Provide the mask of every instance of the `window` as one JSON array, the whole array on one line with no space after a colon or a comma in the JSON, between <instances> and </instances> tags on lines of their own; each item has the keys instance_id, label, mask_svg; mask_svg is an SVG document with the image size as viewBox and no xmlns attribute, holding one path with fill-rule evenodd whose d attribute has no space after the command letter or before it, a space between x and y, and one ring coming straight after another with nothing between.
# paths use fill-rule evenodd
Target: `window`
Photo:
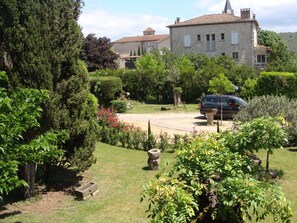
<instances>
[{"instance_id":1,"label":"window","mask_svg":"<svg viewBox=\"0 0 297 223\"><path fill-rule=\"evenodd\" d=\"M212 41L215 41L215 34L212 34Z\"/></svg>"},{"instance_id":2,"label":"window","mask_svg":"<svg viewBox=\"0 0 297 223\"><path fill-rule=\"evenodd\" d=\"M227 54L223 53L220 55L224 56Z\"/></svg>"},{"instance_id":3,"label":"window","mask_svg":"<svg viewBox=\"0 0 297 223\"><path fill-rule=\"evenodd\" d=\"M199 33L197 36L197 41L200 42L201 40L201 35Z\"/></svg>"},{"instance_id":4,"label":"window","mask_svg":"<svg viewBox=\"0 0 297 223\"><path fill-rule=\"evenodd\" d=\"M215 34L206 34L206 50L209 52L214 52L215 50Z\"/></svg>"},{"instance_id":5,"label":"window","mask_svg":"<svg viewBox=\"0 0 297 223\"><path fill-rule=\"evenodd\" d=\"M221 40L225 40L225 34L223 33L221 33Z\"/></svg>"},{"instance_id":6,"label":"window","mask_svg":"<svg viewBox=\"0 0 297 223\"><path fill-rule=\"evenodd\" d=\"M257 55L257 63L266 63L266 56L264 55Z\"/></svg>"},{"instance_id":7,"label":"window","mask_svg":"<svg viewBox=\"0 0 297 223\"><path fill-rule=\"evenodd\" d=\"M234 60L238 60L239 59L239 55L238 52L234 52L233 51L232 56Z\"/></svg>"},{"instance_id":8,"label":"window","mask_svg":"<svg viewBox=\"0 0 297 223\"><path fill-rule=\"evenodd\" d=\"M233 45L237 45L239 42L238 32L232 32L231 37L231 44Z\"/></svg>"},{"instance_id":9,"label":"window","mask_svg":"<svg viewBox=\"0 0 297 223\"><path fill-rule=\"evenodd\" d=\"M190 36L189 35L185 35L184 38L184 47L187 48L191 47L190 38Z\"/></svg>"}]
</instances>

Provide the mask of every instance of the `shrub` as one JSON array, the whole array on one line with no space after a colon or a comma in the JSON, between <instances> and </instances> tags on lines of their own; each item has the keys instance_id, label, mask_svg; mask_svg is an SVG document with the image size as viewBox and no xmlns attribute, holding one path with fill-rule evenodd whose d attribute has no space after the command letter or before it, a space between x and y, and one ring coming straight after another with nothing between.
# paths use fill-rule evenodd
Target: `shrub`
<instances>
[{"instance_id":1,"label":"shrub","mask_svg":"<svg viewBox=\"0 0 297 223\"><path fill-rule=\"evenodd\" d=\"M189 222L212 223L219 222L223 223L232 222L259 222L272 215L275 222L289 222L292 215L290 207L284 196L277 185L255 179L251 171L251 162L247 157L231 151L225 144L223 140L218 140L218 135L200 135L190 144L184 144L180 149L176 159L176 163L166 172L159 174L155 180L149 182L145 187L142 199L148 197L149 205L148 211L151 223L156 222L160 223L164 222L177 222L184 223Z\"/></svg>"},{"instance_id":2,"label":"shrub","mask_svg":"<svg viewBox=\"0 0 297 223\"><path fill-rule=\"evenodd\" d=\"M240 111L236 114L235 119L237 121L243 122L252 120L256 118L265 117L269 116L283 119L283 126L286 131L288 135L289 145L293 146L297 144L297 100L291 100L284 96L260 96L258 97L254 97L253 99L249 100L246 106L242 107Z\"/></svg>"},{"instance_id":3,"label":"shrub","mask_svg":"<svg viewBox=\"0 0 297 223\"><path fill-rule=\"evenodd\" d=\"M159 139L158 148L163 152L167 150L171 147L170 144L170 137L167 132L161 132L159 135Z\"/></svg>"},{"instance_id":4,"label":"shrub","mask_svg":"<svg viewBox=\"0 0 297 223\"><path fill-rule=\"evenodd\" d=\"M244 85L240 94L241 97L246 99L251 98L257 95L256 87L257 83L257 80L255 79L247 79L244 83Z\"/></svg>"},{"instance_id":5,"label":"shrub","mask_svg":"<svg viewBox=\"0 0 297 223\"><path fill-rule=\"evenodd\" d=\"M111 106L113 110L119 113L125 113L127 110L127 102L124 100L112 100L111 102Z\"/></svg>"},{"instance_id":6,"label":"shrub","mask_svg":"<svg viewBox=\"0 0 297 223\"><path fill-rule=\"evenodd\" d=\"M97 81L94 88L94 94L98 99L100 104L103 105L107 105L111 102L110 101L118 98L122 92L122 82L120 78L111 76L106 76L108 77L100 77L97 79L96 77L95 80Z\"/></svg>"},{"instance_id":7,"label":"shrub","mask_svg":"<svg viewBox=\"0 0 297 223\"><path fill-rule=\"evenodd\" d=\"M257 81L257 85L256 90L258 95L275 95L279 96L282 95L286 96L290 98L296 98L297 96L297 77L294 73L282 72L261 72L261 73Z\"/></svg>"}]
</instances>

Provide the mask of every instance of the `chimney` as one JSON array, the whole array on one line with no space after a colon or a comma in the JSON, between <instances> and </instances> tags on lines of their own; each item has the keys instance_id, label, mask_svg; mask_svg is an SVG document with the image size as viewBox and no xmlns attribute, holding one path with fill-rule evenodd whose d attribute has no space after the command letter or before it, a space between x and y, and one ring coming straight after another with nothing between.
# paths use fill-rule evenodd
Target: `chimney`
<instances>
[{"instance_id":1,"label":"chimney","mask_svg":"<svg viewBox=\"0 0 297 223\"><path fill-rule=\"evenodd\" d=\"M253 19L256 19L256 14L253 14Z\"/></svg>"},{"instance_id":2,"label":"chimney","mask_svg":"<svg viewBox=\"0 0 297 223\"><path fill-rule=\"evenodd\" d=\"M245 8L240 10L241 12L241 19L250 19L250 8Z\"/></svg>"},{"instance_id":3,"label":"chimney","mask_svg":"<svg viewBox=\"0 0 297 223\"><path fill-rule=\"evenodd\" d=\"M180 23L180 17L177 17L175 23L175 24Z\"/></svg>"}]
</instances>

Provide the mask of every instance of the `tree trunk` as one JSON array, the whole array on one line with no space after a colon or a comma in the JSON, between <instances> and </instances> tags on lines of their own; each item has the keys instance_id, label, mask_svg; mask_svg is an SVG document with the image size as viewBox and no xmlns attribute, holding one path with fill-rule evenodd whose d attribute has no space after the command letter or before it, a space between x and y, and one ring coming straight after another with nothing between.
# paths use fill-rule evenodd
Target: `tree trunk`
<instances>
[{"instance_id":1,"label":"tree trunk","mask_svg":"<svg viewBox=\"0 0 297 223\"><path fill-rule=\"evenodd\" d=\"M174 95L174 107L177 108L177 95L175 91L173 97Z\"/></svg>"},{"instance_id":2,"label":"tree trunk","mask_svg":"<svg viewBox=\"0 0 297 223\"><path fill-rule=\"evenodd\" d=\"M223 98L221 93L221 124L222 126L223 116Z\"/></svg>"},{"instance_id":3,"label":"tree trunk","mask_svg":"<svg viewBox=\"0 0 297 223\"><path fill-rule=\"evenodd\" d=\"M267 151L266 162L266 172L268 175L269 171L269 151Z\"/></svg>"},{"instance_id":4,"label":"tree trunk","mask_svg":"<svg viewBox=\"0 0 297 223\"><path fill-rule=\"evenodd\" d=\"M23 178L26 182L29 185L25 188L24 189L24 198L29 198L35 195L36 191L35 190L35 177L37 166L37 164L31 163L29 164L25 164L23 168Z\"/></svg>"}]
</instances>

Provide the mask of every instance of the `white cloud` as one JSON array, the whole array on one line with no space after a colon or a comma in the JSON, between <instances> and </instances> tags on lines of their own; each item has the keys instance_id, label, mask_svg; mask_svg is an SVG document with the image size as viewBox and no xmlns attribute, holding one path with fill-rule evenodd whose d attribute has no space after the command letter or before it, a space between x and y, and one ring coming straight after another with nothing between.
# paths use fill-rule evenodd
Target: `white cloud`
<instances>
[{"instance_id":1,"label":"white cloud","mask_svg":"<svg viewBox=\"0 0 297 223\"><path fill-rule=\"evenodd\" d=\"M150 15L134 15L122 13L113 13L107 10L97 10L95 11L83 12L79 20L79 24L82 26L83 32L85 36L90 33L95 33L97 37L102 37L104 36L109 38L113 41L120 38L127 36L133 36L142 35L142 31L149 27L153 28L156 32L156 34L165 34L169 32L168 28L165 27L171 23L169 19L162 17Z\"/></svg>"},{"instance_id":2,"label":"white cloud","mask_svg":"<svg viewBox=\"0 0 297 223\"><path fill-rule=\"evenodd\" d=\"M297 32L297 23L296 25L297 17L297 13L295 12L296 8L296 0L242 0L238 1L232 0L230 2L233 9L234 9L235 15L240 15L240 9L245 8L250 8L252 12L256 14L256 18L258 21L262 29L267 29L272 30L278 32ZM224 7L226 0L222 0L216 4L214 3L210 4L208 10L209 13L217 13L221 12ZM202 0L203 2L208 0Z\"/></svg>"}]
</instances>

